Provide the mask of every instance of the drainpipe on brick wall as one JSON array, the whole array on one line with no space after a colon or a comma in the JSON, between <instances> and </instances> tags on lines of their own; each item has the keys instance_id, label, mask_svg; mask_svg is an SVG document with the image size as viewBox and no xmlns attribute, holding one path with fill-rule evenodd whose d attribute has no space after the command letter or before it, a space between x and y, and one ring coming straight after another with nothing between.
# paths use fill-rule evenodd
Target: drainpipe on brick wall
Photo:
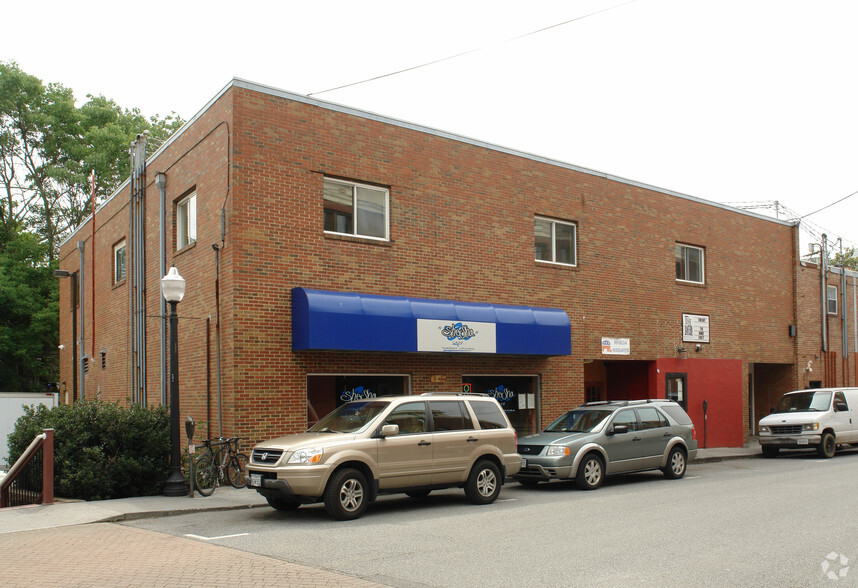
<instances>
[{"instance_id":1,"label":"drainpipe on brick wall","mask_svg":"<svg viewBox=\"0 0 858 588\"><path fill-rule=\"evenodd\" d=\"M166 210L166 175L162 172L158 172L155 177L160 194L159 225L159 245L160 249L159 270L159 276L165 276L167 271L166 268L166 226L165 220ZM166 301L163 296L159 296L160 304L160 335L161 391L161 406L166 405L167 391L167 360L166 337L167 316L166 311Z\"/></svg>"},{"instance_id":2,"label":"drainpipe on brick wall","mask_svg":"<svg viewBox=\"0 0 858 588\"><path fill-rule=\"evenodd\" d=\"M841 294L842 302L841 307L842 341L843 360L842 362L844 375L843 384L848 386L848 358L849 356L847 310L846 285L846 268L843 264L842 241L841 239Z\"/></svg>"},{"instance_id":3,"label":"drainpipe on brick wall","mask_svg":"<svg viewBox=\"0 0 858 588\"><path fill-rule=\"evenodd\" d=\"M85 375L84 371L85 363L85 313L85 281L84 277L85 261L85 241L78 241L77 246L80 256L79 262L80 266L78 283L79 287L79 298L78 300L80 308L79 315L80 321L78 350L80 355L77 359L79 366L78 372L79 376L79 399L85 399Z\"/></svg>"},{"instance_id":4,"label":"drainpipe on brick wall","mask_svg":"<svg viewBox=\"0 0 858 588\"><path fill-rule=\"evenodd\" d=\"M828 261L827 236L823 233L822 238L820 257L821 287L821 299L822 313L821 318L822 340L822 351L825 352L828 350L827 341L827 277Z\"/></svg>"},{"instance_id":5,"label":"drainpipe on brick wall","mask_svg":"<svg viewBox=\"0 0 858 588\"><path fill-rule=\"evenodd\" d=\"M220 248L217 244L213 244L212 247L215 253L215 266L216 270L215 285L216 317L216 337L217 359L217 385L218 407L218 435L223 436L222 417L222 399L221 376L221 348L220 329L221 325L220 308L219 268L219 254Z\"/></svg>"},{"instance_id":6,"label":"drainpipe on brick wall","mask_svg":"<svg viewBox=\"0 0 858 588\"><path fill-rule=\"evenodd\" d=\"M853 339L852 343L852 347L858 354L858 290L858 278L852 275L852 335Z\"/></svg>"}]
</instances>

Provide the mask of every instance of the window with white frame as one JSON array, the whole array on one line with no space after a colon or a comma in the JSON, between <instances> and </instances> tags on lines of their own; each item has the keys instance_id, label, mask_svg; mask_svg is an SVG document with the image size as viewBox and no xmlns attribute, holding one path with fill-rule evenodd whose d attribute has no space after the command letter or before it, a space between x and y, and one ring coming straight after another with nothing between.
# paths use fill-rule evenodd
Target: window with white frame
<instances>
[{"instance_id":1,"label":"window with white frame","mask_svg":"<svg viewBox=\"0 0 858 588\"><path fill-rule=\"evenodd\" d=\"M676 280L679 281L704 284L704 249L689 245L677 243L675 247Z\"/></svg>"},{"instance_id":2,"label":"window with white frame","mask_svg":"<svg viewBox=\"0 0 858 588\"><path fill-rule=\"evenodd\" d=\"M324 231L334 233L387 240L389 224L389 191L384 188L325 178L323 190L324 198Z\"/></svg>"},{"instance_id":3,"label":"window with white frame","mask_svg":"<svg viewBox=\"0 0 858 588\"><path fill-rule=\"evenodd\" d=\"M126 240L124 239L113 246L114 269L114 284L119 283L125 279L126 275Z\"/></svg>"},{"instance_id":4,"label":"window with white frame","mask_svg":"<svg viewBox=\"0 0 858 588\"><path fill-rule=\"evenodd\" d=\"M838 311L838 291L837 286L831 285L827 285L827 313L832 315L836 315Z\"/></svg>"},{"instance_id":5,"label":"window with white frame","mask_svg":"<svg viewBox=\"0 0 858 588\"><path fill-rule=\"evenodd\" d=\"M197 241L197 222L196 199L196 193L193 193L177 202L177 250Z\"/></svg>"},{"instance_id":6,"label":"window with white frame","mask_svg":"<svg viewBox=\"0 0 858 588\"><path fill-rule=\"evenodd\" d=\"M534 232L535 260L552 263L573 266L577 265L576 238L576 227L574 223L559 221L541 217L534 217Z\"/></svg>"}]
</instances>

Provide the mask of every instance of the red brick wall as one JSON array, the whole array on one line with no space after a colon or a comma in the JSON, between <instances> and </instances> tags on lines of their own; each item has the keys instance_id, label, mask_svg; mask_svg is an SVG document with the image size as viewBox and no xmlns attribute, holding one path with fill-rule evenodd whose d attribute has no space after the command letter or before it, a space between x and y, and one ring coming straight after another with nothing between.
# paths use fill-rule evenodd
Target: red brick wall
<instances>
[{"instance_id":1,"label":"red brick wall","mask_svg":"<svg viewBox=\"0 0 858 588\"><path fill-rule=\"evenodd\" d=\"M712 332L701 358L794 364L794 347L786 328L793 323L793 227L696 201L496 150L233 86L150 165L147 212L149 315L157 314L157 190L152 182L155 170L167 172L167 200L173 203L193 187L198 191L198 243L176 254L173 235L167 253L189 284L180 308L182 419L192 413L202 432L208 391L216 418L214 243L220 244L220 210L226 205L226 242L220 255L221 347L224 432L255 439L304 428L307 373L410 373L413 392L457 388L462 373L511 373L541 375L543 424L583 399L583 360L602 360L600 337L630 337L633 360L648 361L674 356L681 341L681 313L709 314ZM571 318L572 356L544 358L314 352L291 353L290 289L296 287L564 308ZM383 243L325 235L322 229L322 181L326 175L390 187L390 242ZM534 214L578 223L578 268L556 267L534 262L533 227ZM120 364L127 335L127 287L99 290L116 314L96 313L97 347L109 345L108 358ZM677 284L674 272L674 246L677 241L706 248L706 285ZM128 230L127 188L97 214L99 250L108 256L110 243ZM149 319L149 400L160 397L157 319ZM128 369L103 375L103 394L124 399ZM63 268L76 265L75 237L63 247ZM68 314L61 309L62 337L69 337ZM446 386L429 384L430 375L447 375ZM173 206L169 208L166 226L174 227ZM63 363L64 379L71 364Z\"/></svg>"},{"instance_id":2,"label":"red brick wall","mask_svg":"<svg viewBox=\"0 0 858 588\"><path fill-rule=\"evenodd\" d=\"M161 397L160 325L159 191L155 183L155 172L166 172L167 268L174 263L188 284L184 298L178 306L179 324L181 419L193 414L201 434L207 430L205 402L208 387L216 402L216 356L214 343L216 322L214 253L210 245L220 241L220 210L228 200L228 156L230 149L231 99L222 97L148 165L145 211L146 237L147 397L150 404L160 404ZM77 272L79 255L75 246L78 240L86 240L85 298L87 354L94 341L97 358L85 379L86 397L125 402L131 398L130 316L130 278L117 285L113 284L113 244L126 237L129 243L128 273L131 269L129 190L127 185L96 211L94 303L90 275L92 232L90 220L60 248L60 266ZM175 202L194 189L198 192L198 242L176 252L175 219ZM60 337L65 348L61 357L61 381L65 382L71 399L72 379L72 335L67 284L61 284ZM226 336L222 353L225 413L232 419L232 343ZM231 279L228 260L221 265L222 330L231 324ZM106 368L101 371L99 351L106 349ZM92 309L95 308L95 335L93 339ZM211 339L210 352L206 353L207 337ZM207 330L207 318L212 322Z\"/></svg>"},{"instance_id":3,"label":"red brick wall","mask_svg":"<svg viewBox=\"0 0 858 588\"><path fill-rule=\"evenodd\" d=\"M819 267L815 264L802 264L799 269L797 305L799 319L798 328L800 332L797 355L797 372L798 388L807 387L811 381L821 381L823 386L857 386L854 342L855 318L853 311L853 296L856 285L854 274L848 273L846 283L847 339L849 354L845 362L843 354L843 328L840 313L842 309L841 274L829 272L826 283L837 287L838 303L836 315L826 314L826 351L823 351L823 338L821 322L823 303ZM812 371L807 371L808 365Z\"/></svg>"}]
</instances>

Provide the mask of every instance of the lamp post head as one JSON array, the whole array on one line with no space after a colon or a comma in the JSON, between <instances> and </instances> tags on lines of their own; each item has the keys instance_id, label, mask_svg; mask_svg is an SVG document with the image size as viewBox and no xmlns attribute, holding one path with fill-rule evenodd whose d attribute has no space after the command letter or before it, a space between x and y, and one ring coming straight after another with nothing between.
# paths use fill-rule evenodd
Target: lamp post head
<instances>
[{"instance_id":1,"label":"lamp post head","mask_svg":"<svg viewBox=\"0 0 858 588\"><path fill-rule=\"evenodd\" d=\"M161 279L161 286L162 294L167 302L180 302L184 296L185 288L185 281L178 272L177 268L173 265L168 272L168 274Z\"/></svg>"}]
</instances>

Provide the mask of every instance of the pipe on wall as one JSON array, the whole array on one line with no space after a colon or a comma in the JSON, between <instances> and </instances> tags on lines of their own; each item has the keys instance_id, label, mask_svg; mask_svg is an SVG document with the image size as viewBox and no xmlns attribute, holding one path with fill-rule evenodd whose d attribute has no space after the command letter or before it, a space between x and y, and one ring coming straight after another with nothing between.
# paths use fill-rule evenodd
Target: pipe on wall
<instances>
[{"instance_id":1,"label":"pipe on wall","mask_svg":"<svg viewBox=\"0 0 858 588\"><path fill-rule=\"evenodd\" d=\"M160 195L159 222L159 276L166 276L166 173L158 172L155 176ZM161 385L161 404L165 406L167 395L167 362L166 333L167 324L166 301L163 296L159 296L160 304L160 331Z\"/></svg>"},{"instance_id":2,"label":"pipe on wall","mask_svg":"<svg viewBox=\"0 0 858 588\"><path fill-rule=\"evenodd\" d=\"M821 317L822 343L822 352L828 351L827 336L827 285L828 261L827 236L823 233L822 238L820 257L821 287L821 304L822 308Z\"/></svg>"},{"instance_id":3,"label":"pipe on wall","mask_svg":"<svg viewBox=\"0 0 858 588\"><path fill-rule=\"evenodd\" d=\"M79 304L80 308L79 315L80 320L78 349L80 356L76 359L79 363L78 373L79 377L79 399L85 399L85 372L84 368L86 363L85 346L85 281L84 277L85 255L85 241L78 241L77 246L80 256L79 262L80 266L78 283L79 289Z\"/></svg>"}]
</instances>

